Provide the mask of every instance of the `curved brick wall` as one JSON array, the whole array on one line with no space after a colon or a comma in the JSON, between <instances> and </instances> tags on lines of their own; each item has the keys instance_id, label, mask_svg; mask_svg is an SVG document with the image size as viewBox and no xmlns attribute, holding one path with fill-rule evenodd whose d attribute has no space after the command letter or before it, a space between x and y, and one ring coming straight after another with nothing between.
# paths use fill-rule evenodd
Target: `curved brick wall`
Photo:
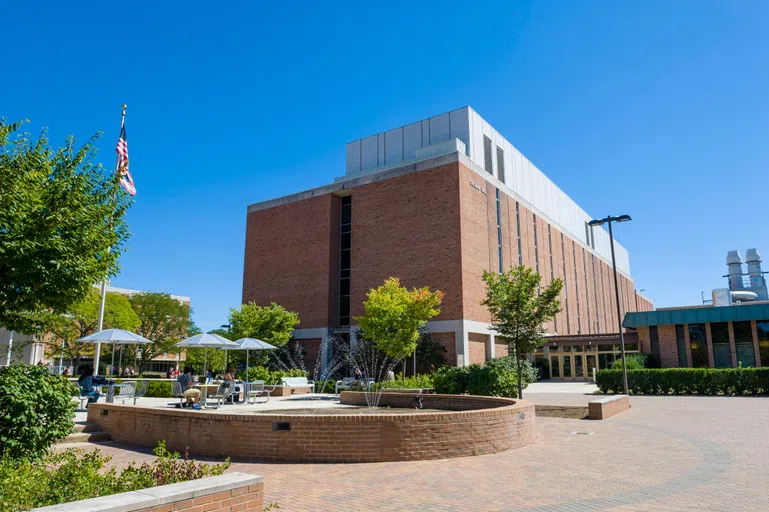
<instances>
[{"instance_id":1,"label":"curved brick wall","mask_svg":"<svg viewBox=\"0 0 769 512\"><path fill-rule=\"evenodd\" d=\"M97 423L116 440L153 448L159 440L166 440L170 450L181 451L188 447L193 455L272 461L311 462L372 462L434 459L488 454L520 447L535 442L535 413L533 403L503 398L456 395L423 395L423 407L443 411L426 413L309 415L271 414L228 414L224 412L196 412L173 409L160 409L96 403L89 406L88 420ZM413 407L414 395L403 393L383 393L380 405ZM366 403L362 393L344 392L342 396L343 403ZM278 430L287 423L291 430Z\"/></svg>"}]
</instances>

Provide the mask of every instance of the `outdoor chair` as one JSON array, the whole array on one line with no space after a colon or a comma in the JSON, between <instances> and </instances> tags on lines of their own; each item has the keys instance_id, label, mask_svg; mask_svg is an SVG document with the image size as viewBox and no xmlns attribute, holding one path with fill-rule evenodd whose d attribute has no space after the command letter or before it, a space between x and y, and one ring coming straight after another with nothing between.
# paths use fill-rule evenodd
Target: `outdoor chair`
<instances>
[{"instance_id":1,"label":"outdoor chair","mask_svg":"<svg viewBox=\"0 0 769 512\"><path fill-rule=\"evenodd\" d=\"M121 394L115 398L121 399L123 404L125 404L125 401L129 399L133 399L133 405L136 405L137 398L145 397L149 382L145 380L134 383L129 387L125 387L125 386L121 388ZM126 391L124 394L124 389Z\"/></svg>"},{"instance_id":2,"label":"outdoor chair","mask_svg":"<svg viewBox=\"0 0 769 512\"><path fill-rule=\"evenodd\" d=\"M352 377L346 377L341 380L336 382L335 389L335 394L339 394L339 390L346 390L350 389L354 386L356 382L362 382ZM367 390L369 390L375 381L375 379L371 378L364 379L365 385Z\"/></svg>"},{"instance_id":3,"label":"outdoor chair","mask_svg":"<svg viewBox=\"0 0 769 512\"><path fill-rule=\"evenodd\" d=\"M184 391L180 382L174 381L172 384L172 397L180 399L179 405L180 407L185 404L186 398L184 395Z\"/></svg>"},{"instance_id":4,"label":"outdoor chair","mask_svg":"<svg viewBox=\"0 0 769 512\"><path fill-rule=\"evenodd\" d=\"M271 392L275 389L265 389L264 381L257 381L249 383L246 400L249 404L264 403L269 402ZM265 397L266 395L266 400L258 401L258 397Z\"/></svg>"},{"instance_id":5,"label":"outdoor chair","mask_svg":"<svg viewBox=\"0 0 769 512\"><path fill-rule=\"evenodd\" d=\"M214 401L216 405L212 407L217 409L233 394L234 390L234 386L230 385L228 386L225 382L221 382L218 386L216 393L213 395L207 395L205 401L205 406L209 408L208 401L210 400Z\"/></svg>"}]
</instances>

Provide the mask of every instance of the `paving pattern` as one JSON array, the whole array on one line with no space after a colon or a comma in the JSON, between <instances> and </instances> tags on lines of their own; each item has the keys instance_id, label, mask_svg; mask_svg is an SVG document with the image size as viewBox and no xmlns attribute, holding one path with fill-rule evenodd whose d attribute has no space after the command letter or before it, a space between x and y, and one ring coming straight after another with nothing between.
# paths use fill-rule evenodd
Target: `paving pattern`
<instances>
[{"instance_id":1,"label":"paving pattern","mask_svg":"<svg viewBox=\"0 0 769 512\"><path fill-rule=\"evenodd\" d=\"M417 510L464 511L484 510L577 512L602 510L621 511L769 511L769 398L679 397L632 397L632 410L603 421L537 418L537 443L522 449L477 457L419 462L363 464L294 464L234 463L231 470L265 475L266 501L279 503L281 511ZM110 442L99 447L119 465L151 459L146 451Z\"/></svg>"}]
</instances>

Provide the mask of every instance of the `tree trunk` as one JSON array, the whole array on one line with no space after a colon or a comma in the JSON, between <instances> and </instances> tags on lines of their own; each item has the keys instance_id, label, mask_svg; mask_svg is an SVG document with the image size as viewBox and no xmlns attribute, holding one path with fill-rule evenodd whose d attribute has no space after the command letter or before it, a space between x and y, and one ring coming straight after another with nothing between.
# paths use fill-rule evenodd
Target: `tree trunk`
<instances>
[{"instance_id":1,"label":"tree trunk","mask_svg":"<svg viewBox=\"0 0 769 512\"><path fill-rule=\"evenodd\" d=\"M521 359L520 352L516 349L516 363L517 367L518 389L518 399L522 401L522 374Z\"/></svg>"}]
</instances>

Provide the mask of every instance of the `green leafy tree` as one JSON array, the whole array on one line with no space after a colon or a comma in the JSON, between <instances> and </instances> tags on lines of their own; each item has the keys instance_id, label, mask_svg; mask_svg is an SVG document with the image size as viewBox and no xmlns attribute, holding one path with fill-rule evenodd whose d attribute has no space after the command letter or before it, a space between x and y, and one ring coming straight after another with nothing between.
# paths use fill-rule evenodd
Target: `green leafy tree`
<instances>
[{"instance_id":1,"label":"green leafy tree","mask_svg":"<svg viewBox=\"0 0 769 512\"><path fill-rule=\"evenodd\" d=\"M78 149L72 136L61 148L51 148L45 133L33 141L27 134L17 134L22 123L7 123L0 118L0 325L21 332L35 332L39 325L33 314L44 309L63 314L88 297L93 284L118 273L118 259L129 236L124 215L130 203L129 197L120 191L119 178L115 173L106 172L95 160L95 142L99 133Z\"/></svg>"},{"instance_id":2,"label":"green leafy tree","mask_svg":"<svg viewBox=\"0 0 769 512\"><path fill-rule=\"evenodd\" d=\"M52 444L70 434L73 430L74 412L75 404L72 400L74 388L65 378L51 374L46 367L16 363L0 370L0 458L39 458L45 455Z\"/></svg>"},{"instance_id":3,"label":"green leafy tree","mask_svg":"<svg viewBox=\"0 0 769 512\"><path fill-rule=\"evenodd\" d=\"M67 314L58 314L47 312L36 315L43 326L42 330L44 334L41 338L45 346L47 355L55 358L61 354L63 358L73 360L77 367L80 358L93 356L96 344L75 342L75 340L95 332L97 328L100 299L100 293L92 288L86 299L72 306ZM119 328L135 332L140 323L139 318L132 308L131 304L126 296L116 293L107 293L105 301L104 328ZM112 348L105 344L106 356Z\"/></svg>"},{"instance_id":4,"label":"green leafy tree","mask_svg":"<svg viewBox=\"0 0 769 512\"><path fill-rule=\"evenodd\" d=\"M562 309L558 298L563 287L563 281L558 277L541 290L541 276L527 266L511 267L506 273L499 273L484 271L483 280L486 285L486 297L482 304L488 308L492 318L492 328L507 341L511 353L515 355L518 380L518 398L522 399L524 374L522 361L545 342L542 325L553 318Z\"/></svg>"},{"instance_id":5,"label":"green leafy tree","mask_svg":"<svg viewBox=\"0 0 769 512\"><path fill-rule=\"evenodd\" d=\"M427 287L409 290L401 285L398 278L390 277L380 287L370 290L364 303L364 315L354 318L362 330L364 336L374 341L376 347L392 359L402 359L411 355L417 347L417 341L420 336L420 329L424 328L428 320L440 312L440 305L444 294L440 291L431 292Z\"/></svg>"},{"instance_id":6,"label":"green leafy tree","mask_svg":"<svg viewBox=\"0 0 769 512\"><path fill-rule=\"evenodd\" d=\"M138 345L137 352L137 364L139 373L143 373L146 363L162 354L171 353L178 353L178 348L174 346L185 337L189 329L191 310L189 305L181 302L165 293L157 293L148 292L132 295L129 300L139 320L139 333L155 343Z\"/></svg>"},{"instance_id":7,"label":"green leafy tree","mask_svg":"<svg viewBox=\"0 0 769 512\"><path fill-rule=\"evenodd\" d=\"M299 323L299 317L297 313L289 311L278 304L273 303L269 306L259 306L253 302L242 305L240 311L231 308L229 317L230 327L228 333L232 340L248 337L259 339L277 347L281 347L287 344L291 338L294 329Z\"/></svg>"}]
</instances>

